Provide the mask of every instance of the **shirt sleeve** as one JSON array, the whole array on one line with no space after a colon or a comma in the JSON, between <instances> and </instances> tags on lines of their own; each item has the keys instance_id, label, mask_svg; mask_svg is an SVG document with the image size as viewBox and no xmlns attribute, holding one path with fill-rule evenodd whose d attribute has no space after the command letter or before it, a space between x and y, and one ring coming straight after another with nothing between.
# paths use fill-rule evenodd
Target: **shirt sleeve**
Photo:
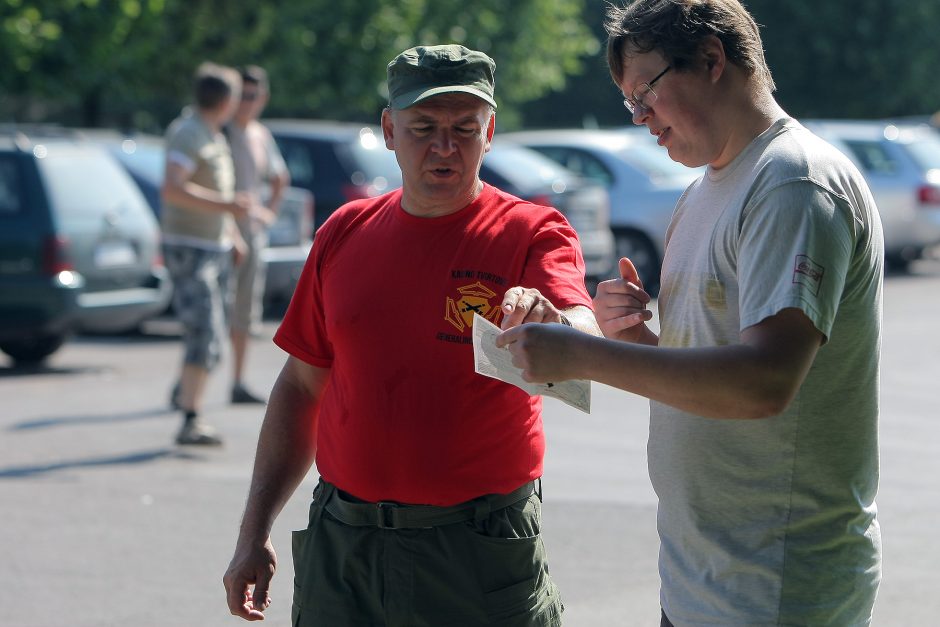
<instances>
[{"instance_id":1,"label":"shirt sleeve","mask_svg":"<svg viewBox=\"0 0 940 627\"><path fill-rule=\"evenodd\" d=\"M741 330L754 325L786 308L799 308L828 339L841 298L856 239L855 221L849 200L806 179L786 183L774 188L755 200L744 215L737 259L741 317L740 324Z\"/></svg>"},{"instance_id":2,"label":"shirt sleeve","mask_svg":"<svg viewBox=\"0 0 940 627\"><path fill-rule=\"evenodd\" d=\"M565 309L579 305L593 309L592 300L585 286L585 266L578 236L562 214L554 210L550 215L540 223L533 235L527 255L521 283L522 287L535 287L559 309Z\"/></svg>"},{"instance_id":3,"label":"shirt sleeve","mask_svg":"<svg viewBox=\"0 0 940 627\"><path fill-rule=\"evenodd\" d=\"M195 172L199 160L198 147L198 143L195 136L189 131L187 125L181 125L167 137L166 144L166 150L167 160L184 168L187 172L191 173Z\"/></svg>"},{"instance_id":4,"label":"shirt sleeve","mask_svg":"<svg viewBox=\"0 0 940 627\"><path fill-rule=\"evenodd\" d=\"M318 232L284 317L273 338L274 343L291 355L311 365L322 368L331 367L333 360L333 348L326 334L320 274L325 253L328 248L328 234L325 229Z\"/></svg>"},{"instance_id":5,"label":"shirt sleeve","mask_svg":"<svg viewBox=\"0 0 940 627\"><path fill-rule=\"evenodd\" d=\"M279 177L287 172L287 167L282 155L271 133L264 127L265 141L265 148L267 155L267 171L265 174L268 179Z\"/></svg>"}]
</instances>

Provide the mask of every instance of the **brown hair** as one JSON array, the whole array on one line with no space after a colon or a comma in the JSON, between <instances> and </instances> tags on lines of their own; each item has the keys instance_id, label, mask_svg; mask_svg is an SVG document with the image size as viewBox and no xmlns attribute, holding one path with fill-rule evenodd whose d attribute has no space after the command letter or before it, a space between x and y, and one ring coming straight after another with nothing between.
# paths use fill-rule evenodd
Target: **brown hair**
<instances>
[{"instance_id":1,"label":"brown hair","mask_svg":"<svg viewBox=\"0 0 940 627\"><path fill-rule=\"evenodd\" d=\"M623 7L609 6L605 26L608 34L607 49L607 61L613 79L619 85L623 77L625 56L636 53L641 54L659 50L671 66L679 72L696 66L702 42L709 36L716 36L721 42L729 61L756 78L759 83L771 91L776 88L765 59L758 26L739 0L637 0Z\"/></svg>"},{"instance_id":2,"label":"brown hair","mask_svg":"<svg viewBox=\"0 0 940 627\"><path fill-rule=\"evenodd\" d=\"M241 79L239 73L232 68L215 64L210 62L203 62L197 69L195 74L194 93L196 104L200 109L214 109L228 98L239 94L241 89Z\"/></svg>"}]
</instances>

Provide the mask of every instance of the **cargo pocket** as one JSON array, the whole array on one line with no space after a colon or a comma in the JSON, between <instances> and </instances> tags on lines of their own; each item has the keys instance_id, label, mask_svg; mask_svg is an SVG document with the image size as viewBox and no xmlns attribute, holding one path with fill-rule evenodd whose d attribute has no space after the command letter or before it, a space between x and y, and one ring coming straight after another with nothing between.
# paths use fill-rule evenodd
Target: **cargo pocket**
<instances>
[{"instance_id":1,"label":"cargo pocket","mask_svg":"<svg viewBox=\"0 0 940 627\"><path fill-rule=\"evenodd\" d=\"M304 561L304 550L307 545L308 537L312 534L310 529L296 531L292 531L292 557L294 572L293 598L291 614L291 623L292 627L299 627L303 601L304 584L303 580L305 559Z\"/></svg>"},{"instance_id":2,"label":"cargo pocket","mask_svg":"<svg viewBox=\"0 0 940 627\"><path fill-rule=\"evenodd\" d=\"M481 523L468 523L468 529L473 537L472 543L483 591L483 601L490 624L505 627L543 627L557 624L562 608L559 594L549 574L545 549L540 534L540 502L536 494L502 510L495 511Z\"/></svg>"}]
</instances>

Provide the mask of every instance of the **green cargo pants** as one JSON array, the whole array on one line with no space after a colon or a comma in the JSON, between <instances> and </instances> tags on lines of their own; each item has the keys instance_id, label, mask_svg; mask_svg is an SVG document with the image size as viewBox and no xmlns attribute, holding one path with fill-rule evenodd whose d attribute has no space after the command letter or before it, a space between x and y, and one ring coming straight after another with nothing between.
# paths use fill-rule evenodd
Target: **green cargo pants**
<instances>
[{"instance_id":1,"label":"green cargo pants","mask_svg":"<svg viewBox=\"0 0 940 627\"><path fill-rule=\"evenodd\" d=\"M403 516L385 516L379 507L378 525L356 520L348 525L330 512L343 512L351 507L375 508L376 504L362 504L322 480L315 491L307 530L293 532L295 582L292 618L294 627L470 627L485 625L505 627L560 627L563 607L559 593L550 576L545 551L540 534L540 497L536 492L500 509L491 509L486 496L466 504L475 510L470 520L421 528L421 520L402 511Z\"/></svg>"}]
</instances>

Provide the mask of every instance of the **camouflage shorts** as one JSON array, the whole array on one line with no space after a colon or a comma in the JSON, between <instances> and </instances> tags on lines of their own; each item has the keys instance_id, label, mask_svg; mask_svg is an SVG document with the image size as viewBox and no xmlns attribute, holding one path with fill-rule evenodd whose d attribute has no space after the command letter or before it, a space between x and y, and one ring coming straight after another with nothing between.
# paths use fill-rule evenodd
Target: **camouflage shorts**
<instances>
[{"instance_id":1,"label":"camouflage shorts","mask_svg":"<svg viewBox=\"0 0 940 627\"><path fill-rule=\"evenodd\" d=\"M184 364L198 366L211 370L220 362L226 329L224 296L226 292L225 284L230 253L226 251L213 251L187 246L164 244L163 248L165 263L174 284L173 306L175 314L183 326Z\"/></svg>"}]
</instances>

